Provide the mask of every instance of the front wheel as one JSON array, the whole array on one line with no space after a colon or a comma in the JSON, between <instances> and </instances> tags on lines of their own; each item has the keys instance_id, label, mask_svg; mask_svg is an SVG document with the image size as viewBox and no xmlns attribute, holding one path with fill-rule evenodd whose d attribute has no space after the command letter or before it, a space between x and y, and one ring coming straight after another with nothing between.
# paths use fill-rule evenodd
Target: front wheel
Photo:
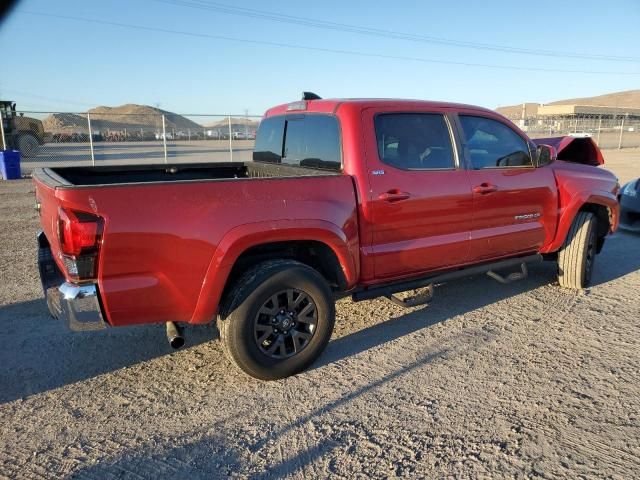
<instances>
[{"instance_id":1,"label":"front wheel","mask_svg":"<svg viewBox=\"0 0 640 480\"><path fill-rule=\"evenodd\" d=\"M18 138L18 149L24 157L36 157L39 144L38 139L34 135L30 134L20 134Z\"/></svg>"},{"instance_id":2,"label":"front wheel","mask_svg":"<svg viewBox=\"0 0 640 480\"><path fill-rule=\"evenodd\" d=\"M333 330L335 315L334 301L326 281L317 271L299 262L288 260L276 260L259 264L248 271L236 283L227 303L222 309L218 321L221 339L228 357L242 370L250 376L264 380L272 380L284 378L302 371L315 361L327 345Z\"/></svg>"},{"instance_id":3,"label":"front wheel","mask_svg":"<svg viewBox=\"0 0 640 480\"><path fill-rule=\"evenodd\" d=\"M563 287L577 289L585 288L590 284L597 250L597 221L595 215L589 212L578 212L571 226L564 243L558 254L558 276L559 284Z\"/></svg>"}]
</instances>

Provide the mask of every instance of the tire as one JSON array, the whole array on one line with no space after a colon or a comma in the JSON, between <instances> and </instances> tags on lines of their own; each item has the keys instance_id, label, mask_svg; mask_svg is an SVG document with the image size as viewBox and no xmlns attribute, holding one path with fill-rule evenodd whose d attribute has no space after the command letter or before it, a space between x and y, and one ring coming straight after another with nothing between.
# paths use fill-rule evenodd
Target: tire
<instances>
[{"instance_id":1,"label":"tire","mask_svg":"<svg viewBox=\"0 0 640 480\"><path fill-rule=\"evenodd\" d=\"M226 304L222 306L218 320L218 327L225 352L231 361L247 374L260 380L272 380L281 379L303 371L317 359L327 345L333 330L335 318L335 307L332 294L326 281L317 271L299 262L291 260L275 260L258 264L241 276L231 291Z\"/></svg>"},{"instance_id":2,"label":"tire","mask_svg":"<svg viewBox=\"0 0 640 480\"><path fill-rule=\"evenodd\" d=\"M558 279L560 286L575 289L586 288L590 283L596 255L597 245L597 220L594 214L587 212L579 212L572 223L566 239L558 254Z\"/></svg>"},{"instance_id":3,"label":"tire","mask_svg":"<svg viewBox=\"0 0 640 480\"><path fill-rule=\"evenodd\" d=\"M38 139L34 135L30 134L20 134L18 137L18 149L24 157L32 157L36 156L39 145Z\"/></svg>"}]
</instances>

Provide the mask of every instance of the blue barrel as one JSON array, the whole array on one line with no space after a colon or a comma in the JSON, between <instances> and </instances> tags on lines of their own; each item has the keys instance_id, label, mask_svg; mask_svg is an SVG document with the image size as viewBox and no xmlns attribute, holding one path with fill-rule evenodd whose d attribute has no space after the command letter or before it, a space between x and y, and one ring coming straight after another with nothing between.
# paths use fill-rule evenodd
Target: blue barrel
<instances>
[{"instance_id":1,"label":"blue barrel","mask_svg":"<svg viewBox=\"0 0 640 480\"><path fill-rule=\"evenodd\" d=\"M0 150L0 175L6 180L21 179L20 152L17 150Z\"/></svg>"}]
</instances>

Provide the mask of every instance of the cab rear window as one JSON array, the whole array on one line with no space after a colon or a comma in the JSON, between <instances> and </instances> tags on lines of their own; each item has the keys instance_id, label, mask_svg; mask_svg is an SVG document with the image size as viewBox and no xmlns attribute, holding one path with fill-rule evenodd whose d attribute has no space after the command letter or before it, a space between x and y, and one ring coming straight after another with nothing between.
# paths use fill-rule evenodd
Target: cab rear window
<instances>
[{"instance_id":1,"label":"cab rear window","mask_svg":"<svg viewBox=\"0 0 640 480\"><path fill-rule=\"evenodd\" d=\"M317 114L290 115L265 118L261 123L256 136L256 143L253 155L254 161L284 164L318 169L341 170L341 155L339 129L337 120L334 116Z\"/></svg>"}]
</instances>

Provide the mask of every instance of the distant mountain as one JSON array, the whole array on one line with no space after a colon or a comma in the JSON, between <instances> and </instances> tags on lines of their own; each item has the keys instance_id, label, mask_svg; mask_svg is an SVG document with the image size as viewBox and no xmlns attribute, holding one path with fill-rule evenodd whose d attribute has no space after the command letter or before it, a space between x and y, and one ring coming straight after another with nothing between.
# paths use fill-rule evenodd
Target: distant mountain
<instances>
[{"instance_id":1,"label":"distant mountain","mask_svg":"<svg viewBox=\"0 0 640 480\"><path fill-rule=\"evenodd\" d=\"M509 118L521 117L522 113L523 103L518 105L500 107L496 108L496 111ZM536 103L525 103L526 112L525 117L534 116L537 114L537 111L540 104Z\"/></svg>"},{"instance_id":2,"label":"distant mountain","mask_svg":"<svg viewBox=\"0 0 640 480\"><path fill-rule=\"evenodd\" d=\"M234 125L238 126L242 126L246 125L252 127L257 127L259 121L255 119L240 117L241 118L231 117L231 122L232 126ZM226 118L213 122L204 124L203 126L208 127L227 127L229 120L225 117Z\"/></svg>"},{"instance_id":3,"label":"distant mountain","mask_svg":"<svg viewBox=\"0 0 640 480\"><path fill-rule=\"evenodd\" d=\"M632 90L617 92L596 96L570 99L551 102L548 104L550 105L575 104L597 106L627 107L630 108L640 108L640 89Z\"/></svg>"},{"instance_id":4,"label":"distant mountain","mask_svg":"<svg viewBox=\"0 0 640 480\"><path fill-rule=\"evenodd\" d=\"M99 106L88 111L90 115L93 130L113 130L117 131L127 129L162 130L162 115L165 115L165 127L167 131L176 130L201 129L202 126L180 115L150 106L131 104L114 107ZM45 131L55 133L87 132L87 119L85 114L56 113L48 116L43 121Z\"/></svg>"},{"instance_id":5,"label":"distant mountain","mask_svg":"<svg viewBox=\"0 0 640 480\"><path fill-rule=\"evenodd\" d=\"M546 105L575 105L602 106L617 107L640 108L640 89L636 89L590 97L575 98L551 102ZM517 105L505 106L496 108L496 111L508 117L520 117L522 112L522 104ZM526 103L527 115L525 116L535 115L540 104L536 103Z\"/></svg>"}]
</instances>

